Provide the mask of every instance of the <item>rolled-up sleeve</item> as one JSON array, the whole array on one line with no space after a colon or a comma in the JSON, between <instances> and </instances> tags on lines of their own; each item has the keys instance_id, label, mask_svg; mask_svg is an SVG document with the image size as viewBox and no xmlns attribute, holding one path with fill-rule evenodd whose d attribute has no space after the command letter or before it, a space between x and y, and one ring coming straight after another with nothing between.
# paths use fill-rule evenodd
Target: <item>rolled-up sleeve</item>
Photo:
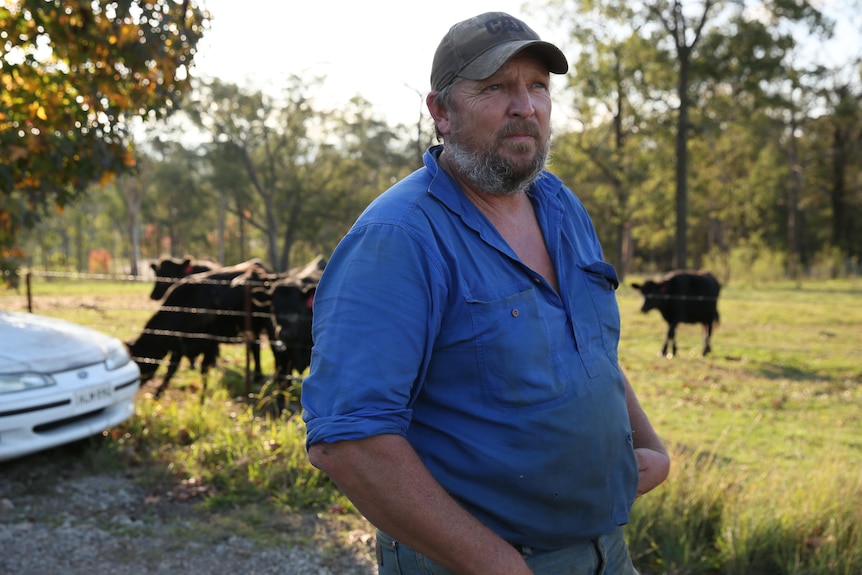
<instances>
[{"instance_id":1,"label":"rolled-up sleeve","mask_svg":"<svg viewBox=\"0 0 862 575\"><path fill-rule=\"evenodd\" d=\"M357 226L340 242L325 270L315 295L313 329L313 348L310 372L302 387L303 418L306 423L307 445L363 438L383 434L406 435L412 416L411 408L426 370L439 321L439 306L433 305L435 286L440 286L439 273L416 237L397 223L374 223Z\"/></svg>"}]
</instances>

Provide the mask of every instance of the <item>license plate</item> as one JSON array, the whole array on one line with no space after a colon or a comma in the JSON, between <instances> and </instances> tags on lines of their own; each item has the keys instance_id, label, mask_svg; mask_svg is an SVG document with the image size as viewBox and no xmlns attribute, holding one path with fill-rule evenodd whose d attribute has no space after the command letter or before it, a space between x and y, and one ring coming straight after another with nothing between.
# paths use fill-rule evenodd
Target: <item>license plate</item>
<instances>
[{"instance_id":1,"label":"license plate","mask_svg":"<svg viewBox=\"0 0 862 575\"><path fill-rule=\"evenodd\" d=\"M75 392L75 401L76 405L86 405L111 399L113 395L113 390L111 384L104 384L102 385L89 387Z\"/></svg>"}]
</instances>

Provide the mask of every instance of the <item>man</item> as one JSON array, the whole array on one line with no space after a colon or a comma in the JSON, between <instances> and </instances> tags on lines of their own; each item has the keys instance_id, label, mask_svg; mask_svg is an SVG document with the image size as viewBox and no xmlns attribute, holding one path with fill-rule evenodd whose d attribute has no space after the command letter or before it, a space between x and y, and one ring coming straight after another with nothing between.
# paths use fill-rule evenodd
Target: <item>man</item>
<instances>
[{"instance_id":1,"label":"man","mask_svg":"<svg viewBox=\"0 0 862 575\"><path fill-rule=\"evenodd\" d=\"M612 267L604 262L595 231L579 200L554 176L544 170L550 138L550 73L567 73L567 61L558 48L543 41L522 22L504 13L486 13L453 26L437 47L427 104L444 144L427 150L423 167L384 193L367 208L334 252L315 294L312 365L302 393L310 462L328 474L378 530L378 561L380 574L634 573L622 532L635 497L661 484L669 471L669 459L620 368L617 356L619 317L614 291L619 283Z\"/></svg>"}]
</instances>

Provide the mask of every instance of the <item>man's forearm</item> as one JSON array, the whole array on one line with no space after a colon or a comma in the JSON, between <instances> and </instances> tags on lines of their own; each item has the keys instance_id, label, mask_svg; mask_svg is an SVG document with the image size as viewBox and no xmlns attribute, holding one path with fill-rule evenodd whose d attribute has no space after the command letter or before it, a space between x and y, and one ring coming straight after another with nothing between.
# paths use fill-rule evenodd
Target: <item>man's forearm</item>
<instances>
[{"instance_id":1,"label":"man's forearm","mask_svg":"<svg viewBox=\"0 0 862 575\"><path fill-rule=\"evenodd\" d=\"M646 414L642 408L627 377L624 375L626 395L626 400L630 423L633 433L633 446L636 448L645 448L654 450L666 454L666 449L663 443L655 431Z\"/></svg>"},{"instance_id":2,"label":"man's forearm","mask_svg":"<svg viewBox=\"0 0 862 575\"><path fill-rule=\"evenodd\" d=\"M360 440L315 444L309 448L311 463L327 474L366 517L376 526L389 535L459 574L497 574L526 575L531 573L523 559L515 549L465 511L434 479L406 440L398 435L383 435Z\"/></svg>"},{"instance_id":3,"label":"man's forearm","mask_svg":"<svg viewBox=\"0 0 862 575\"><path fill-rule=\"evenodd\" d=\"M639 402L628 380L624 375L627 405L633 437L633 445L638 466L639 478L637 490L637 496L641 496L661 484L668 476L670 469L670 460L665 447L663 443L655 431Z\"/></svg>"}]
</instances>

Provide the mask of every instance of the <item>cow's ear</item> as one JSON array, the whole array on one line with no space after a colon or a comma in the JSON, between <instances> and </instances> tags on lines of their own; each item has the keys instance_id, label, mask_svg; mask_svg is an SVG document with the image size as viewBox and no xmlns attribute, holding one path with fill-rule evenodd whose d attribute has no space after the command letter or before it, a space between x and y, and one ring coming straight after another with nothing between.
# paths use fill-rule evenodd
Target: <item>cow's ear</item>
<instances>
[{"instance_id":1,"label":"cow's ear","mask_svg":"<svg viewBox=\"0 0 862 575\"><path fill-rule=\"evenodd\" d=\"M631 287L637 290L641 290L642 288L641 284L637 283L630 283Z\"/></svg>"},{"instance_id":2,"label":"cow's ear","mask_svg":"<svg viewBox=\"0 0 862 575\"><path fill-rule=\"evenodd\" d=\"M150 266L152 270L156 272L159 270L159 266L155 262L151 262Z\"/></svg>"},{"instance_id":3,"label":"cow's ear","mask_svg":"<svg viewBox=\"0 0 862 575\"><path fill-rule=\"evenodd\" d=\"M308 309L313 309L314 300L316 292L316 287L310 287L305 290L304 294L306 298L306 305Z\"/></svg>"}]
</instances>

